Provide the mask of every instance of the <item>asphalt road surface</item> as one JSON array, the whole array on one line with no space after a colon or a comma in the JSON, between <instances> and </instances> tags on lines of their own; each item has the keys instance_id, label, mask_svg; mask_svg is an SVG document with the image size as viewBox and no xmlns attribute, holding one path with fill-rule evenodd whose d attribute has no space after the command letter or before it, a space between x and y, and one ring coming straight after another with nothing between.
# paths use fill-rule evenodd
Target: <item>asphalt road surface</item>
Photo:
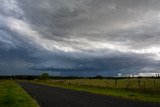
<instances>
[{"instance_id":1,"label":"asphalt road surface","mask_svg":"<svg viewBox=\"0 0 160 107\"><path fill-rule=\"evenodd\" d=\"M30 83L22 82L17 83L29 94L38 102L41 107L160 107L160 103L152 103L137 101L125 99L114 97L101 95L89 93L81 91L77 91L66 89L41 85Z\"/></svg>"}]
</instances>

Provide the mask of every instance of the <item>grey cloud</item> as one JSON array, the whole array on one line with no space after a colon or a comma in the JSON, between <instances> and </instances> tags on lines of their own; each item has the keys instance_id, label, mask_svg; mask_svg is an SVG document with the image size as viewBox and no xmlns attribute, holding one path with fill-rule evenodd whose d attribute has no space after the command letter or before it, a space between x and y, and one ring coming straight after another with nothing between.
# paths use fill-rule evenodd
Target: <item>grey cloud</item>
<instances>
[{"instance_id":1,"label":"grey cloud","mask_svg":"<svg viewBox=\"0 0 160 107\"><path fill-rule=\"evenodd\" d=\"M147 22L141 24L149 24L150 28L144 25L139 27L138 24L136 28L131 28L124 30L122 29L123 25L137 24L142 22L146 19L153 15L160 10L158 5L160 1L156 0L152 1L147 0L137 1L116 0L114 1L106 0L96 1L98 0L78 1L71 1L73 0L65 1L61 0L61 1L54 0L54 1L49 0L45 1L39 0L38 2L34 0L28 1L21 0L18 1L19 5L25 13L25 17L33 24L33 28L37 30L43 34L44 38L47 38L55 40L60 37L59 41L69 43L67 41L63 41L63 37L68 39L73 37L76 38L82 37L91 40L105 40L106 42L110 41L115 42L118 40L120 42L126 42L126 45L134 46L134 41L139 42L137 47L141 47L146 46L148 41L152 38L157 38L157 34L159 33L159 28L157 28L160 24L150 23L150 21L154 21L154 19ZM126 40L131 41L130 43L127 43ZM138 31L142 31L142 33L138 33ZM144 41L144 37L147 41ZM156 43L154 44L158 44L157 40ZM139 21L141 22L136 22ZM132 25L135 26L137 25Z\"/></svg>"}]
</instances>

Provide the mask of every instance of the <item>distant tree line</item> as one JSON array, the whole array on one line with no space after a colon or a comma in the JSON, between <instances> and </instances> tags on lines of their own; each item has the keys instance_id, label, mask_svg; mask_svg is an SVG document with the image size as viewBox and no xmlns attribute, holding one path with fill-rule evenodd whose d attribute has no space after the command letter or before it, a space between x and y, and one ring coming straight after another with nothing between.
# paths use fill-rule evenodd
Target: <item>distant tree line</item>
<instances>
[{"instance_id":1,"label":"distant tree line","mask_svg":"<svg viewBox=\"0 0 160 107\"><path fill-rule=\"evenodd\" d=\"M140 77L142 76L136 77L106 77L99 75L92 77L87 77L73 76L50 76L46 73L43 73L43 74L39 76L35 75L19 75L5 76L0 76L0 79L12 79L17 80L15 79L24 80L33 80L38 79L42 80L53 79L126 79L135 78L139 79L144 78L149 78L147 79L151 78L160 79L160 76L159 75L155 77Z\"/></svg>"},{"instance_id":2,"label":"distant tree line","mask_svg":"<svg viewBox=\"0 0 160 107\"><path fill-rule=\"evenodd\" d=\"M15 79L22 80L33 80L38 79L42 80L51 79L81 79L85 77L73 76L50 76L46 74L43 74L39 76L35 75L19 75L5 76L0 76L1 81L3 79L12 79L17 80Z\"/></svg>"},{"instance_id":3,"label":"distant tree line","mask_svg":"<svg viewBox=\"0 0 160 107\"><path fill-rule=\"evenodd\" d=\"M13 79L26 80L32 80L40 78L38 77L40 76L28 75L14 75L10 76L0 76L0 79Z\"/></svg>"}]
</instances>

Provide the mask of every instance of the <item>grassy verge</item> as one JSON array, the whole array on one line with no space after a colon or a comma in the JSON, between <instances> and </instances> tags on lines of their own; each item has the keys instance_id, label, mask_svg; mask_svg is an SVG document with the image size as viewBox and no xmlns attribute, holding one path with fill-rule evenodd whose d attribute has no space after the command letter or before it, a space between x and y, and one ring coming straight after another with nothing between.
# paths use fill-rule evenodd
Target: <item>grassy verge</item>
<instances>
[{"instance_id":1,"label":"grassy verge","mask_svg":"<svg viewBox=\"0 0 160 107\"><path fill-rule=\"evenodd\" d=\"M21 88L18 84L11 80L3 80L5 81L1 81L0 84L0 107L39 107L39 105Z\"/></svg>"},{"instance_id":2,"label":"grassy verge","mask_svg":"<svg viewBox=\"0 0 160 107\"><path fill-rule=\"evenodd\" d=\"M160 102L160 94L158 93L154 93L150 91L152 90L147 90L143 88L139 89L135 89L131 88L132 89L124 88L116 88L102 87L98 87L86 85L82 84L83 85L75 84L64 84L64 83L60 81L61 82L54 82L53 80L53 82L49 80L50 81L31 81L34 83L46 85L59 87L64 88L70 89L83 91L99 94L111 96L121 97L124 98L138 100L142 101L155 102ZM144 89L145 91L142 90Z\"/></svg>"}]
</instances>

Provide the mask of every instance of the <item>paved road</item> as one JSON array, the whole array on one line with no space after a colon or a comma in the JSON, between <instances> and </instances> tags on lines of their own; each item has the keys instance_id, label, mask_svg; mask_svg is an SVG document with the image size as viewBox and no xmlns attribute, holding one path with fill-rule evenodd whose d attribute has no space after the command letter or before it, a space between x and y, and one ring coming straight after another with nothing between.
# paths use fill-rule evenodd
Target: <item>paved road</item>
<instances>
[{"instance_id":1,"label":"paved road","mask_svg":"<svg viewBox=\"0 0 160 107\"><path fill-rule=\"evenodd\" d=\"M136 101L119 98L108 96L99 95L95 94L87 93L88 92L77 91L66 89L53 87L42 85L35 84L31 83L19 82L21 83L17 83L36 100L38 100L37 101L41 107L160 107L160 104L156 103L152 103Z\"/></svg>"}]
</instances>

